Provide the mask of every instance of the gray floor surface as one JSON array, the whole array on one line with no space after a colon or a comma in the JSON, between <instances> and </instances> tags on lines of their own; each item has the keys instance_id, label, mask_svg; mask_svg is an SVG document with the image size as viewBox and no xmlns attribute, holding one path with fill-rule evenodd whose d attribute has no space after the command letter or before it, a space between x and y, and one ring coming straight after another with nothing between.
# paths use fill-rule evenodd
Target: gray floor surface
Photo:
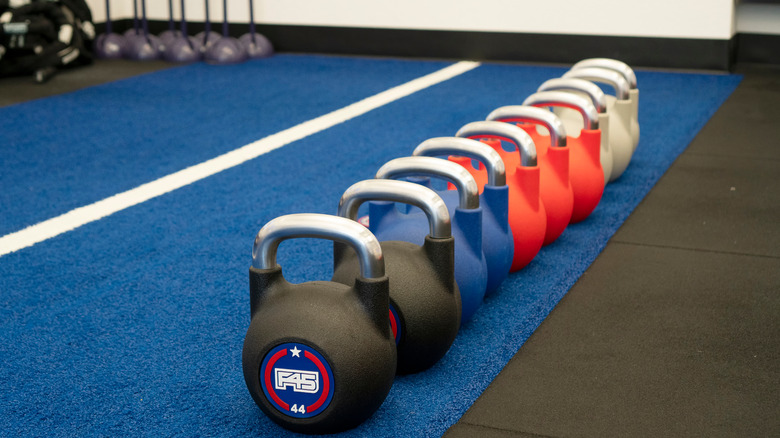
<instances>
[{"instance_id":1,"label":"gray floor surface","mask_svg":"<svg viewBox=\"0 0 780 438\"><path fill-rule=\"evenodd\" d=\"M46 83L42 84L35 83L32 76L21 76L6 78L0 78L0 107L31 100L74 91L91 86L118 80L175 66L175 64L157 60L141 62L121 59L117 60L97 60L93 65L62 70Z\"/></svg>"},{"instance_id":2,"label":"gray floor surface","mask_svg":"<svg viewBox=\"0 0 780 438\"><path fill-rule=\"evenodd\" d=\"M607 247L462 419L445 434L445 438L474 437L744 436L780 436L780 67L742 65L736 70L746 78L608 243ZM95 66L64 72L45 85L34 84L29 77L0 79L0 107L169 67L161 62L148 63L121 61L99 61Z\"/></svg>"}]
</instances>

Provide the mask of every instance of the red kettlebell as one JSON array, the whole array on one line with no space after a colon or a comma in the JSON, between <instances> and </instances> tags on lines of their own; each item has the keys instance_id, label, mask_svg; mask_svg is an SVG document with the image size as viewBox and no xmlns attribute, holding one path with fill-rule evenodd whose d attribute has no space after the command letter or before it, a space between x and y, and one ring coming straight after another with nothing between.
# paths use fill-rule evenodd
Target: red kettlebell
<instances>
[{"instance_id":1,"label":"red kettlebell","mask_svg":"<svg viewBox=\"0 0 780 438\"><path fill-rule=\"evenodd\" d=\"M570 178L570 149L567 145L567 138L565 128L558 117L546 110L532 107L510 106L500 108L488 115L487 120L507 122L528 122L544 126L551 133L550 137L543 136L538 133L535 125L529 124L518 125L531 136L537 148L540 171L540 195L545 207L547 215L547 230L545 236L544 244L547 245L555 241L563 232L571 220L574 203L574 198Z\"/></svg>"},{"instance_id":2,"label":"red kettlebell","mask_svg":"<svg viewBox=\"0 0 780 438\"><path fill-rule=\"evenodd\" d=\"M595 106L591 103L590 99L567 92L553 91L534 93L525 100L524 105L563 107L577 110L583 118L584 127L580 132L578 137L569 136L567 141L571 149L570 176L574 197L574 207L570 223L577 223L587 218L597 206L602 196L605 184L600 155L601 149L601 133L598 122L599 116Z\"/></svg>"},{"instance_id":3,"label":"red kettlebell","mask_svg":"<svg viewBox=\"0 0 780 438\"><path fill-rule=\"evenodd\" d=\"M605 186L612 174L613 164L613 149L609 132L610 114L607 110L607 100L605 94L598 85L587 80L572 78L555 78L546 81L538 88L536 92L549 91L564 91L589 98L599 114L598 122L601 133L601 143L600 160L604 174ZM584 128L583 120L578 111L565 108L557 107L552 110L562 121L568 133L579 132Z\"/></svg>"},{"instance_id":4,"label":"red kettlebell","mask_svg":"<svg viewBox=\"0 0 780 438\"><path fill-rule=\"evenodd\" d=\"M498 152L504 162L506 170L506 183L509 188L509 204L508 219L513 238L514 251L510 272L516 272L529 264L542 247L547 227L547 217L544 204L540 196L540 169L537 163L536 148L530 136L523 130L511 124L489 121L471 122L460 129L455 136L465 138L480 139ZM449 159L464 166L474 177L482 193L489 178L485 165L480 165L478 169L473 166L470 157L450 157ZM510 152L505 150L501 144L501 140L514 143L516 149Z\"/></svg>"}]
</instances>

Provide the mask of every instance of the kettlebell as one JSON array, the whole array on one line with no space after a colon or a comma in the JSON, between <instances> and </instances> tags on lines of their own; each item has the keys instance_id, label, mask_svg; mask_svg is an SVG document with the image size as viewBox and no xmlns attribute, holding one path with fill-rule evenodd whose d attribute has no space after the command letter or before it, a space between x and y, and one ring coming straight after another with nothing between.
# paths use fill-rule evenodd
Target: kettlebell
<instances>
[{"instance_id":1,"label":"kettlebell","mask_svg":"<svg viewBox=\"0 0 780 438\"><path fill-rule=\"evenodd\" d=\"M515 272L526 266L540 250L544 241L547 225L547 214L540 196L540 169L537 163L536 148L532 139L524 130L514 125L501 122L480 121L470 123L460 128L455 136L465 138L478 139L492 147L499 155L504 163L506 171L506 182L509 189L509 204L508 215L509 225L512 232L514 251L510 272ZM475 168L468 157L450 157L449 159L461 165L469 171L476 180L479 187L484 188L489 182L487 170L482 166ZM515 148L511 152L504 149L501 140L513 143Z\"/></svg>"},{"instance_id":2,"label":"kettlebell","mask_svg":"<svg viewBox=\"0 0 780 438\"><path fill-rule=\"evenodd\" d=\"M547 215L547 228L544 245L548 245L555 241L563 232L571 220L574 203L574 197L570 177L571 157L571 149L568 145L565 128L558 118L549 111L528 106L523 109L515 109L516 116L513 120L507 117L501 118L507 110L501 109L497 114L495 110L488 116L487 120L507 122L531 122L546 127L550 133L550 137L544 137L537 133L536 125L519 124L530 136L536 145L540 170L540 195L545 207Z\"/></svg>"},{"instance_id":3,"label":"kettlebell","mask_svg":"<svg viewBox=\"0 0 780 438\"><path fill-rule=\"evenodd\" d=\"M413 151L413 156L458 156L477 160L486 167L488 180L479 196L479 200L482 211L482 248L487 264L487 278L486 295L494 293L508 275L514 252L514 244L508 220L509 210L509 188L506 183L506 170L503 161L498 153L490 147L473 139L454 137L439 137L426 140ZM453 216L458 204L458 193L452 189L440 194ZM456 280L457 278L457 260L456 262Z\"/></svg>"},{"instance_id":4,"label":"kettlebell","mask_svg":"<svg viewBox=\"0 0 780 438\"><path fill-rule=\"evenodd\" d=\"M389 283L379 242L365 227L344 218L320 214L293 214L272 219L259 231L254 242L252 265L250 269L250 323L243 346L242 361L244 377L251 396L263 412L279 425L296 432L324 434L342 431L355 427L373 414L384 401L392 385L396 370L396 348L388 322L389 304ZM276 261L277 248L283 240L304 237L329 239L351 247L357 255L359 267L349 284L321 281L292 284L286 281Z\"/></svg>"},{"instance_id":5,"label":"kettlebell","mask_svg":"<svg viewBox=\"0 0 780 438\"><path fill-rule=\"evenodd\" d=\"M435 158L418 156L393 159L382 166L374 176L378 179L396 179L408 177L439 177L455 185L460 202L450 215L452 219L452 236L454 240L454 276L460 292L462 307L461 324L470 320L483 301L487 286L488 269L482 245L483 210L479 205L478 189L473 177L463 167L451 162ZM393 240L407 241L418 245L423 243L428 229L428 219L418 210L402 213L385 205L373 208L369 204L369 228L380 241ZM430 187L430 180L426 178L414 181ZM436 192L440 197L449 191Z\"/></svg>"},{"instance_id":6,"label":"kettlebell","mask_svg":"<svg viewBox=\"0 0 780 438\"><path fill-rule=\"evenodd\" d=\"M633 108L630 128L632 139L633 149L635 150L638 144L640 136L640 127L638 121L638 109L639 93L636 75L631 67L622 61L606 58L591 58L577 62L571 69L575 69L592 67L603 68L615 71L619 73L625 78L629 85L629 99Z\"/></svg>"},{"instance_id":7,"label":"kettlebell","mask_svg":"<svg viewBox=\"0 0 780 438\"><path fill-rule=\"evenodd\" d=\"M610 115L607 109L605 94L598 85L583 79L573 79L556 78L545 81L536 91L565 91L589 98L598 113L598 125L601 132L601 139L600 160L604 176L605 184L610 180L613 167L613 153L610 145L609 128ZM584 121L578 111L562 107L553 107L553 111L561 120L564 124L568 133L577 133L584 129Z\"/></svg>"},{"instance_id":8,"label":"kettlebell","mask_svg":"<svg viewBox=\"0 0 780 438\"><path fill-rule=\"evenodd\" d=\"M631 131L631 119L633 115L632 104L629 100L629 93L630 89L627 81L617 72L601 68L588 67L570 70L563 75L564 78L577 78L610 85L614 88L616 96L607 95L607 107L610 114L610 140L613 147L613 173L610 181L616 180L625 170L630 162L634 149Z\"/></svg>"},{"instance_id":9,"label":"kettlebell","mask_svg":"<svg viewBox=\"0 0 780 438\"><path fill-rule=\"evenodd\" d=\"M355 221L360 204L372 200L390 201L380 206L395 210L394 202L411 204L423 210L429 221L429 232L421 246L405 241L381 241L380 245L385 259L385 269L390 282L390 321L398 351L397 373L404 374L419 372L429 368L445 355L455 338L460 327L461 313L461 298L454 276L454 239L451 233L451 221L446 205L433 190L415 183L391 180L364 180L350 186L341 197L338 210L339 216ZM333 281L351 285L358 273L357 253L341 244L334 244L334 270Z\"/></svg>"},{"instance_id":10,"label":"kettlebell","mask_svg":"<svg viewBox=\"0 0 780 438\"><path fill-rule=\"evenodd\" d=\"M574 199L572 216L570 223L575 223L586 219L599 203L605 186L604 175L600 160L601 140L601 133L598 123L598 113L589 99L566 92L556 91L534 93L524 101L524 105L563 107L577 109L584 122L584 127L576 137L572 136L567 136L567 143L570 147L570 178ZM534 136L540 134L534 130Z\"/></svg>"}]
</instances>

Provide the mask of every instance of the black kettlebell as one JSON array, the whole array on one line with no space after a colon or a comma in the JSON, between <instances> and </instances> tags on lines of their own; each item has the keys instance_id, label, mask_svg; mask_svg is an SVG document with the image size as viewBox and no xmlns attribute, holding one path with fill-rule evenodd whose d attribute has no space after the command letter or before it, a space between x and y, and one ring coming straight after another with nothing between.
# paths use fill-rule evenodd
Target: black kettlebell
<instances>
[{"instance_id":1,"label":"black kettlebell","mask_svg":"<svg viewBox=\"0 0 780 438\"><path fill-rule=\"evenodd\" d=\"M244 376L249 392L262 411L278 424L293 431L307 433L334 433L355 427L373 414L383 402L391 387L396 371L396 346L388 323L389 303L389 286L380 245L372 233L360 224L340 217L320 214L293 214L272 219L258 232L253 249L253 262L250 271L250 298L251 320L244 343L242 358ZM357 257L355 273L349 284L326 281L291 284L284 279L281 267L276 264L277 247L283 240L304 237L322 238L336 241L352 248Z\"/></svg>"},{"instance_id":2,"label":"black kettlebell","mask_svg":"<svg viewBox=\"0 0 780 438\"><path fill-rule=\"evenodd\" d=\"M454 276L454 239L451 233L450 217L446 205L436 192L418 184L392 180L365 180L355 184L346 190L340 201L338 215L356 221L359 206L369 200L390 201L381 203L371 202L368 209L396 209L394 202L410 204L421 208L428 217L430 232L426 237L422 246L404 241L382 241L381 246L385 261L385 269L390 282L390 320L398 348L398 373L405 374L418 372L429 368L445 355L455 338L460 327L461 313L461 299ZM347 284L357 275L358 263L355 252L343 244L334 243L334 270L333 281Z\"/></svg>"}]
</instances>

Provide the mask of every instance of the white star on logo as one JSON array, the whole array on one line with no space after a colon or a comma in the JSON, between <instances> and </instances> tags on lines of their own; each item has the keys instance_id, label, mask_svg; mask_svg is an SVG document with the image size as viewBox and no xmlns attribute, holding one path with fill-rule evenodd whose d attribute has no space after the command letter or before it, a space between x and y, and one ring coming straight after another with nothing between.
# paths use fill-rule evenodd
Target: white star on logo
<instances>
[{"instance_id":1,"label":"white star on logo","mask_svg":"<svg viewBox=\"0 0 780 438\"><path fill-rule=\"evenodd\" d=\"M290 350L292 354L292 357L300 357L299 353L300 355L301 350L297 349L297 346L293 346L295 347L291 350Z\"/></svg>"}]
</instances>

